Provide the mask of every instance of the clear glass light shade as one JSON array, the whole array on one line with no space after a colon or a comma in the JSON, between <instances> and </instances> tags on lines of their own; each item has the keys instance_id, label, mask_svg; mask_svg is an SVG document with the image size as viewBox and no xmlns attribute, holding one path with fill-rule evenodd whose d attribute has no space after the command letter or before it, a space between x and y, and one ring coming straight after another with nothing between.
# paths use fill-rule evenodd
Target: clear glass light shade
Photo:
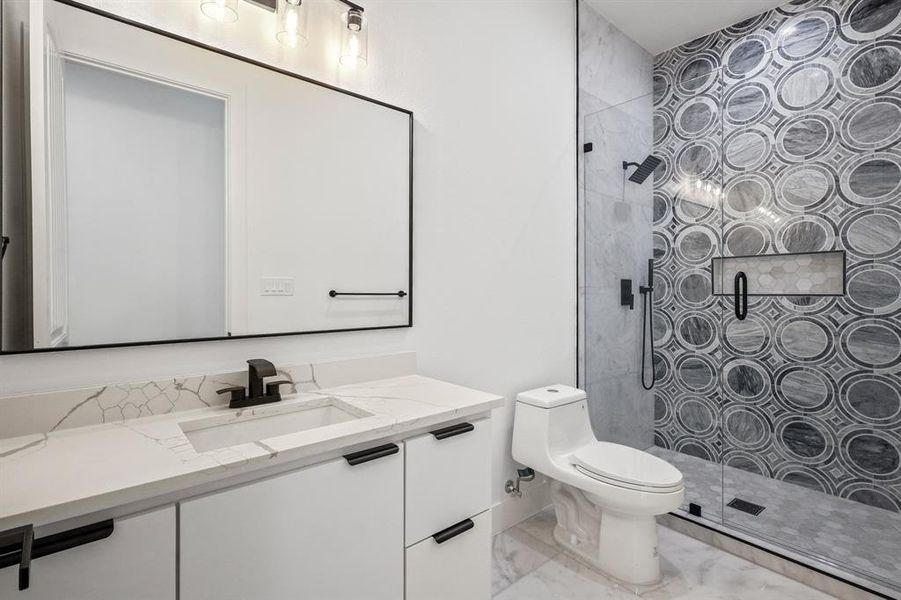
<instances>
[{"instance_id":1,"label":"clear glass light shade","mask_svg":"<svg viewBox=\"0 0 901 600\"><path fill-rule=\"evenodd\" d=\"M204 15L216 21L226 23L233 22L238 19L238 0L200 0L200 8Z\"/></svg>"},{"instance_id":2,"label":"clear glass light shade","mask_svg":"<svg viewBox=\"0 0 901 600\"><path fill-rule=\"evenodd\" d=\"M367 63L368 24L361 12L352 9L343 15L342 22L341 48L339 62L344 66L350 68L364 67Z\"/></svg>"},{"instance_id":3,"label":"clear glass light shade","mask_svg":"<svg viewBox=\"0 0 901 600\"><path fill-rule=\"evenodd\" d=\"M293 48L307 43L307 6L308 0L278 0L277 17L277 29L276 38L282 44Z\"/></svg>"}]
</instances>

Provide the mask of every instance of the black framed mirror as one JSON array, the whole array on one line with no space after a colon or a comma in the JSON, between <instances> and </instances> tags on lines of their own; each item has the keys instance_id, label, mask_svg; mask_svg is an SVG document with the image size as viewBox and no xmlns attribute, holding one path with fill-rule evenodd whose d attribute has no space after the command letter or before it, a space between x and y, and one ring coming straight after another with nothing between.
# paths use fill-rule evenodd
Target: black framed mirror
<instances>
[{"instance_id":1,"label":"black framed mirror","mask_svg":"<svg viewBox=\"0 0 901 600\"><path fill-rule=\"evenodd\" d=\"M4 3L5 32L21 31L22 39L3 38L4 111L2 233L9 240L0 269L0 345L1 354L407 327L412 326L413 112L313 80L67 0L46 0L34 3Z\"/></svg>"}]
</instances>

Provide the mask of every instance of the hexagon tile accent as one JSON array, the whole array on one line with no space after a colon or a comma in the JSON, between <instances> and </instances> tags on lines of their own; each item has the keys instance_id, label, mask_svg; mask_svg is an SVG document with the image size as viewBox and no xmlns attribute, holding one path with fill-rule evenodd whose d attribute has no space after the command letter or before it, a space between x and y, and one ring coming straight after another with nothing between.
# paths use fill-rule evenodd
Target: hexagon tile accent
<instances>
[{"instance_id":1,"label":"hexagon tile accent","mask_svg":"<svg viewBox=\"0 0 901 600\"><path fill-rule=\"evenodd\" d=\"M733 283L736 273L744 272L748 279L748 296L842 296L845 292L845 253L841 251L802 254L780 254L740 257L713 258L712 263L713 291L714 295L729 295L733 293Z\"/></svg>"}]
</instances>

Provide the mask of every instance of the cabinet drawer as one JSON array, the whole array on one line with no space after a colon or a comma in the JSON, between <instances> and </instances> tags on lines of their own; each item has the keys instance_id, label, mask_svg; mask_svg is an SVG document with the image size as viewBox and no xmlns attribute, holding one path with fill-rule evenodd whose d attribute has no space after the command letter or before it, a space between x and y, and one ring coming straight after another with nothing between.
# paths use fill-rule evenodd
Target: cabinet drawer
<instances>
[{"instance_id":1,"label":"cabinet drawer","mask_svg":"<svg viewBox=\"0 0 901 600\"><path fill-rule=\"evenodd\" d=\"M490 507L490 419L481 419L468 423L456 425L454 429L443 428L406 441L406 529L405 538L407 547Z\"/></svg>"},{"instance_id":2,"label":"cabinet drawer","mask_svg":"<svg viewBox=\"0 0 901 600\"><path fill-rule=\"evenodd\" d=\"M491 584L491 525L490 512L486 511L471 519L472 527L440 543L431 536L406 549L406 600L489 600Z\"/></svg>"}]
</instances>

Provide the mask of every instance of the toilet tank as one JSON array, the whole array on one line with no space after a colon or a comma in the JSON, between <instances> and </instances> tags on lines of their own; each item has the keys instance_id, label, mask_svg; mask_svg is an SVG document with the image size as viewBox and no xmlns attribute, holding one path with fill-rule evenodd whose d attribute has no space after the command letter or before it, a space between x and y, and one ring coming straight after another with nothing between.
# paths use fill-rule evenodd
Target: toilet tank
<instances>
[{"instance_id":1,"label":"toilet tank","mask_svg":"<svg viewBox=\"0 0 901 600\"><path fill-rule=\"evenodd\" d=\"M512 453L515 460L540 472L547 472L551 463L581 447L596 440L591 428L585 392L570 386L554 385L517 394L515 409Z\"/></svg>"}]
</instances>

